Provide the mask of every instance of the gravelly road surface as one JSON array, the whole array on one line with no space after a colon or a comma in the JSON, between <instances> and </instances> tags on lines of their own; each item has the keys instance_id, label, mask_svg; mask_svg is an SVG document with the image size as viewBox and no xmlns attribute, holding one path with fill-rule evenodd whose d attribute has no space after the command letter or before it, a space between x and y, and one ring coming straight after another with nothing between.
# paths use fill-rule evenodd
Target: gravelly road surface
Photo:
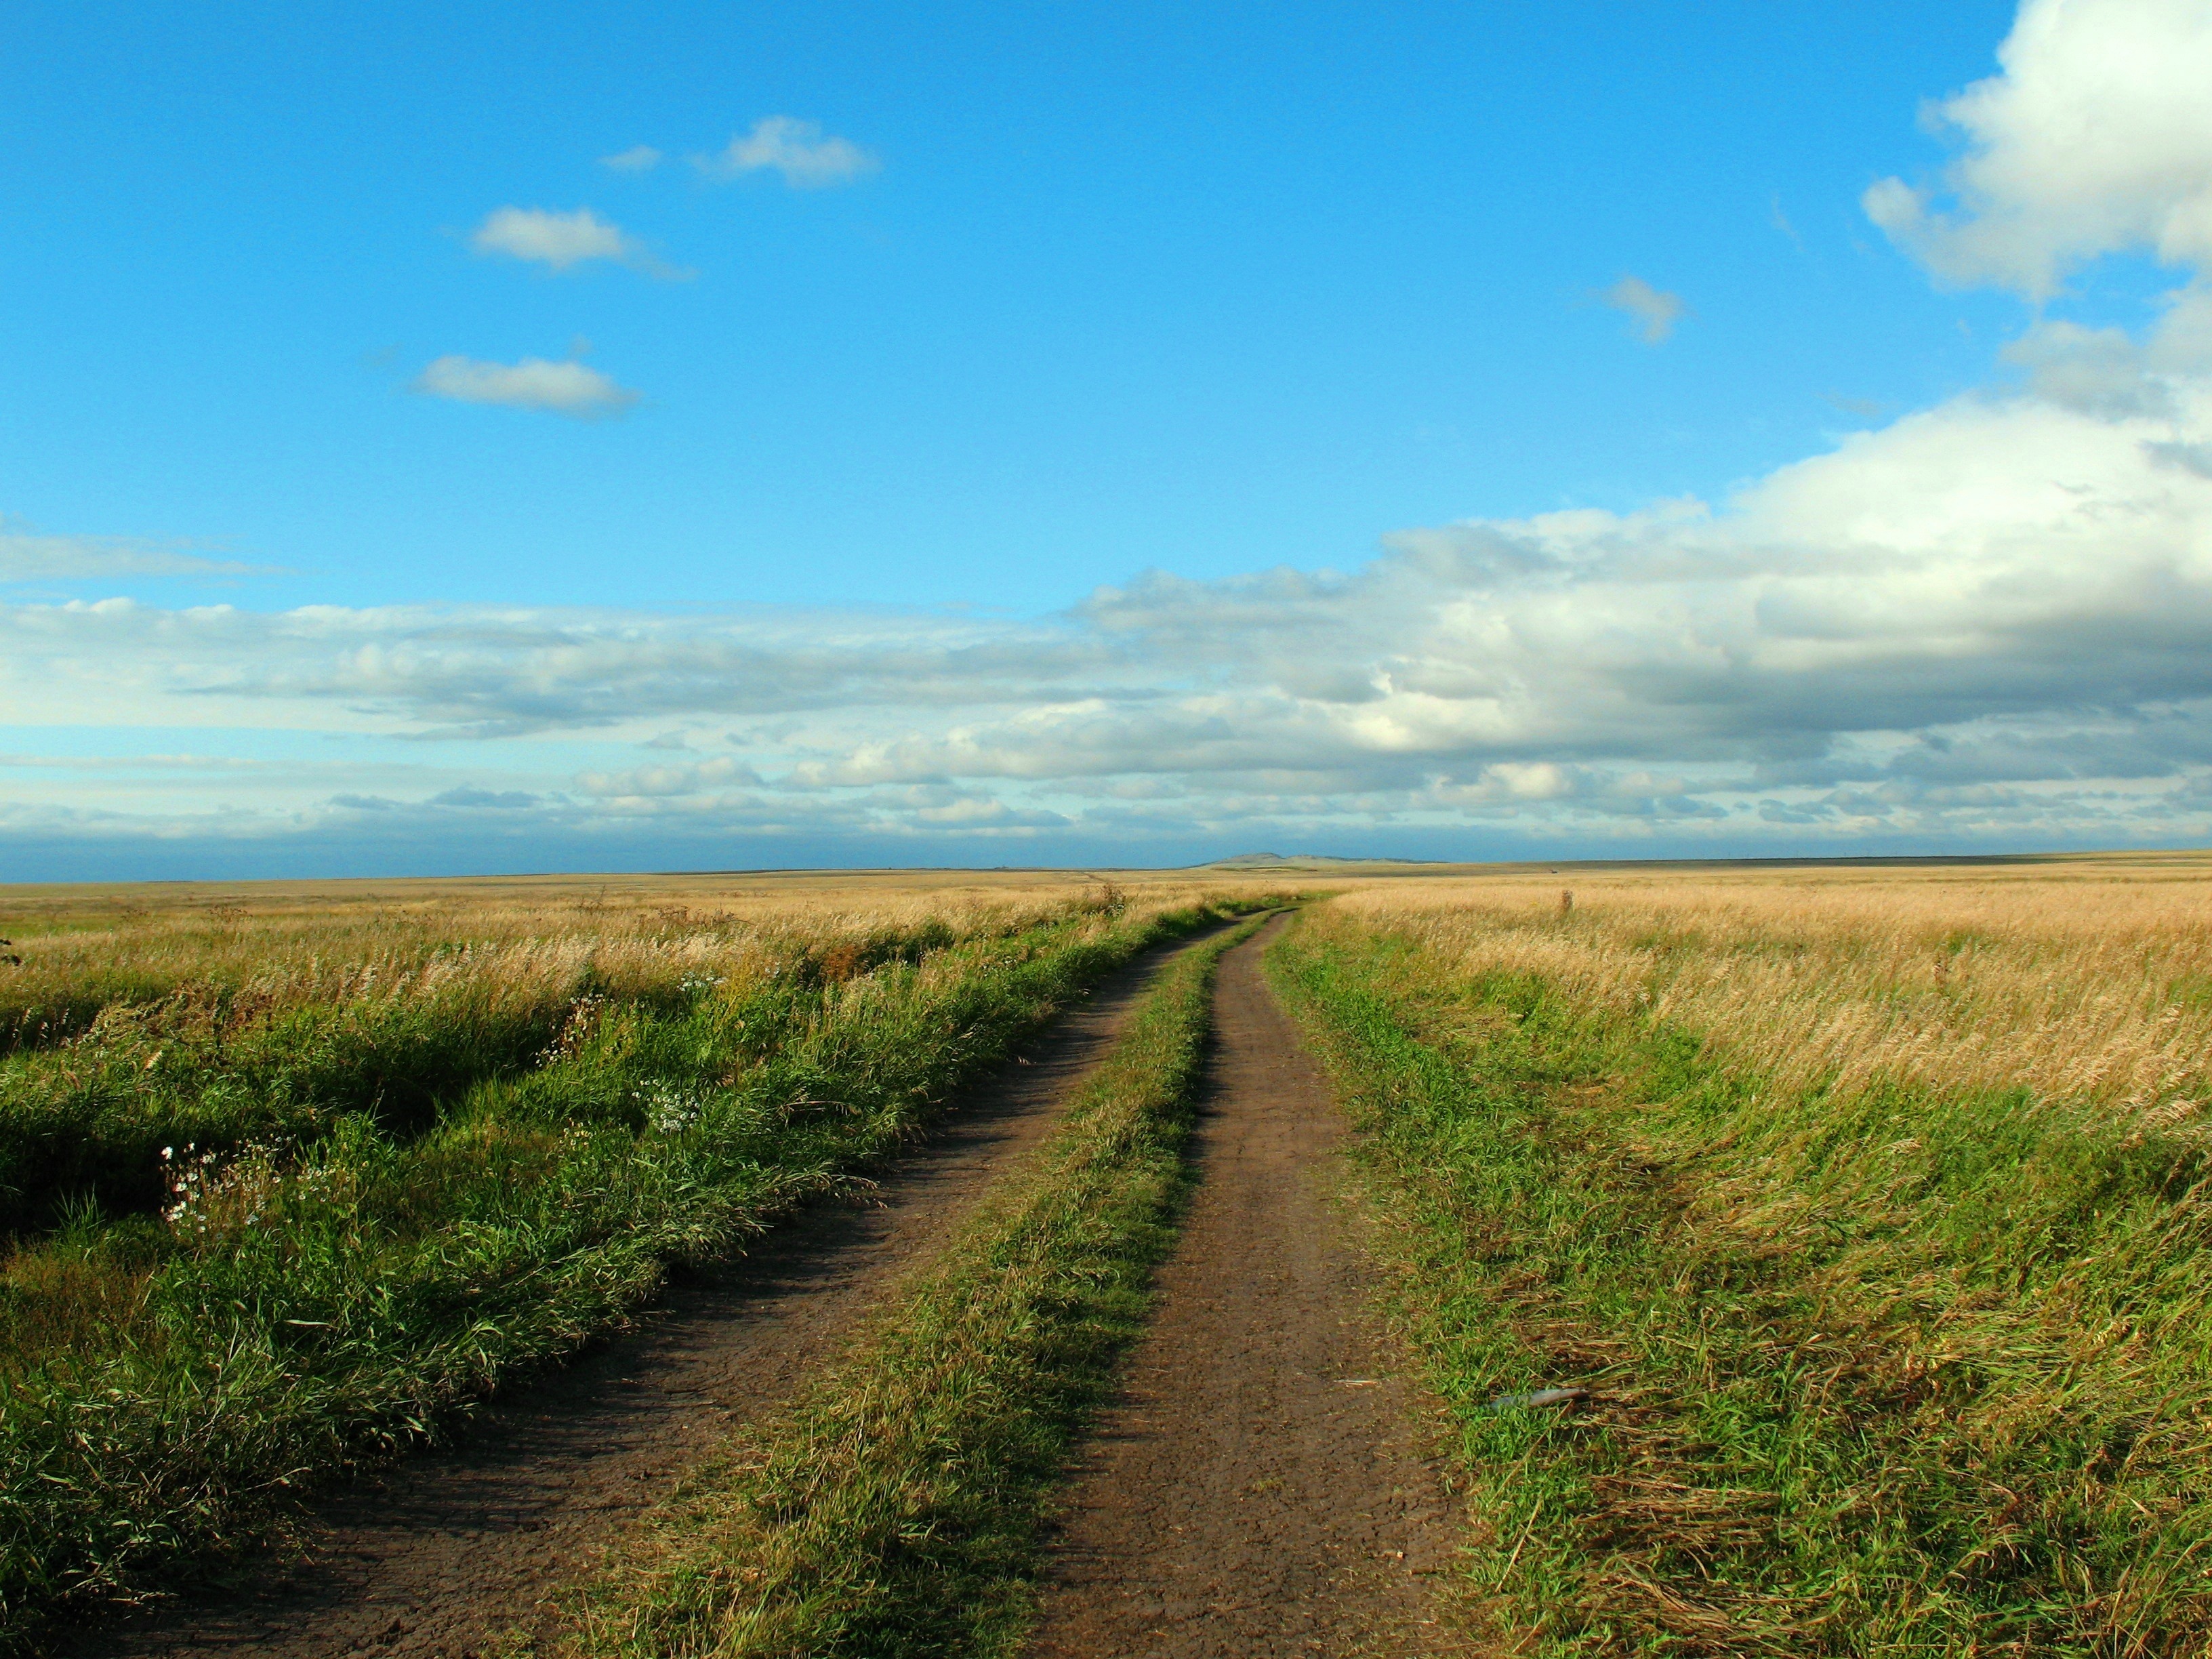
<instances>
[{"instance_id":1,"label":"gravelly road surface","mask_svg":"<svg viewBox=\"0 0 2212 1659\"><path fill-rule=\"evenodd\" d=\"M1109 1045L1163 952L1117 973L1028 1046L1024 1060L945 1114L928 1143L883 1175L872 1205L819 1204L778 1230L739 1263L675 1285L640 1328L488 1408L456 1441L331 1495L306 1518L297 1544L258 1563L240 1589L204 1593L78 1631L60 1647L75 1659L112 1656L139 1659L314 1659L354 1652L462 1659L516 1633L550 1636L560 1621L550 1597L592 1569L632 1519L660 1499L731 1426L786 1400L839 1352L897 1281L933 1256L997 1176L1020 1164Z\"/></svg>"},{"instance_id":2,"label":"gravelly road surface","mask_svg":"<svg viewBox=\"0 0 2212 1659\"><path fill-rule=\"evenodd\" d=\"M1217 1040L1194 1151L1200 1180L1178 1249L1160 1276L1158 1310L1079 1473L1054 1556L1030 1659L1276 1659L1277 1656L1419 1655L1455 1651L1431 1613L1425 1580L1448 1558L1452 1532L1438 1467L1425 1457L1395 1352L1365 1311L1373 1285L1353 1217L1333 1200L1340 1117L1321 1075L1260 973L1258 952L1279 921L1224 958L1216 996Z\"/></svg>"}]
</instances>

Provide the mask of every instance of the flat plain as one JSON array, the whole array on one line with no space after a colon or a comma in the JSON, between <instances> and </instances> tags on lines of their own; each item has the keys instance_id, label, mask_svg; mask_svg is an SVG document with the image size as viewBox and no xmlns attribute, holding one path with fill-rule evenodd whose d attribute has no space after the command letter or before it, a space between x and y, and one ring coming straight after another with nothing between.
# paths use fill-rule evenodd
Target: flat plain
<instances>
[{"instance_id":1,"label":"flat plain","mask_svg":"<svg viewBox=\"0 0 2212 1659\"><path fill-rule=\"evenodd\" d=\"M2200 1653L2212 1650L2212 1273L2204 1202L2212 1153L2212 858L2174 853L1932 863L1468 867L1282 860L1176 872L938 871L0 890L0 1613L18 1650L286 1652L298 1593L393 1652L762 1653ZM405 1557L471 1480L477 1570L345 1574L343 1560ZM504 1523L500 1447L528 1443L526 1486L623 1496ZM1292 908L1260 940L1238 918Z\"/></svg>"}]
</instances>

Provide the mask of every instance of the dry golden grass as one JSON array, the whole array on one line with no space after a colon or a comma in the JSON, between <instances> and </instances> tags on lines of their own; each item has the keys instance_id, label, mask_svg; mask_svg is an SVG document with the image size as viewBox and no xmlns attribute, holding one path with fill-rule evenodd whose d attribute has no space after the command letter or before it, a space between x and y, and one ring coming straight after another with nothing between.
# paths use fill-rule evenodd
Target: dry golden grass
<instances>
[{"instance_id":1,"label":"dry golden grass","mask_svg":"<svg viewBox=\"0 0 2212 1659\"><path fill-rule=\"evenodd\" d=\"M1841 1098L1886 1078L1942 1090L2016 1087L2171 1125L2195 1115L2212 1096L2212 855L2150 854L1985 866L1607 869L1360 884L1335 902L1346 920L1413 935L1470 969L1536 973L1578 1001L1665 1018L1705 1033L1717 1046L1794 1091L1826 1076Z\"/></svg>"},{"instance_id":2,"label":"dry golden grass","mask_svg":"<svg viewBox=\"0 0 2212 1659\"><path fill-rule=\"evenodd\" d=\"M1358 887L1311 915L1278 953L1352 1108L1404 1281L1399 1306L1453 1413L1474 1516L1464 1589L1489 1650L1537 1653L2212 1655L2212 1137L2201 1124L2212 1029L2212 859L2171 855L1928 867L1583 869ZM1499 1410L1500 1399L1565 1385L1590 1391L1571 1414Z\"/></svg>"},{"instance_id":3,"label":"dry golden grass","mask_svg":"<svg viewBox=\"0 0 2212 1659\"><path fill-rule=\"evenodd\" d=\"M1075 871L926 871L495 878L435 880L0 886L0 1045L62 1036L83 1028L103 1006L219 992L227 1020L312 1002L440 994L463 980L526 1001L570 985L586 966L616 994L702 974L740 982L770 962L807 952L835 967L840 951L938 923L960 936L1046 918L1107 891L1109 879ZM1200 896L1269 890L1265 878L1195 879L1188 872L1114 872L1109 881L1138 914L1178 908Z\"/></svg>"}]
</instances>

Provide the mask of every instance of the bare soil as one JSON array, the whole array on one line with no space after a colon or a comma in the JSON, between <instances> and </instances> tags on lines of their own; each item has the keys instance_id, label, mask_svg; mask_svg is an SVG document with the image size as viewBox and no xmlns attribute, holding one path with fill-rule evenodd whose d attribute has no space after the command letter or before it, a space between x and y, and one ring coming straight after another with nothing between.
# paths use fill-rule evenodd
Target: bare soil
<instances>
[{"instance_id":1,"label":"bare soil","mask_svg":"<svg viewBox=\"0 0 2212 1659\"><path fill-rule=\"evenodd\" d=\"M1448 1558L1453 1533L1443 1480L1413 1414L1399 1354L1369 1311L1376 1285L1354 1211L1338 1200L1340 1117L1322 1077L1260 973L1258 951L1279 922L1223 959L1216 996L1216 1041L1195 1146L1198 1182L1177 1251L1159 1276L1158 1313L1079 1472L1049 1566L1030 1659L1184 1659L1439 1653L1452 1650L1424 1584Z\"/></svg>"},{"instance_id":2,"label":"bare soil","mask_svg":"<svg viewBox=\"0 0 2212 1659\"><path fill-rule=\"evenodd\" d=\"M460 1659L555 1634L562 1626L559 1593L592 1570L634 1517L666 1497L679 1478L739 1422L784 1401L840 1352L897 1282L932 1258L994 1180L1023 1161L1107 1048L1159 957L1157 954L1116 973L1032 1043L1006 1073L946 1111L926 1145L883 1173L869 1204L823 1203L801 1212L740 1261L678 1283L633 1331L492 1403L447 1443L328 1496L301 1518L288 1547L264 1553L233 1582L83 1629L62 1646L74 1656L237 1656L240 1659L311 1659L355 1652Z\"/></svg>"}]
</instances>

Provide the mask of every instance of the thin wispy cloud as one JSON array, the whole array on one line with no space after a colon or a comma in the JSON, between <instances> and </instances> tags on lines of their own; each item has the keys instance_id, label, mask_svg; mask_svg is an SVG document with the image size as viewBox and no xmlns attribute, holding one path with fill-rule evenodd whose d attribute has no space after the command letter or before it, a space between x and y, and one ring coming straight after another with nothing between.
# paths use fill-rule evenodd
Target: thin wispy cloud
<instances>
[{"instance_id":1,"label":"thin wispy cloud","mask_svg":"<svg viewBox=\"0 0 2212 1659\"><path fill-rule=\"evenodd\" d=\"M1789 239L1801 253L1807 252L1804 239L1784 210L1779 194L1776 192L1771 197L1769 222L1772 228Z\"/></svg>"},{"instance_id":2,"label":"thin wispy cloud","mask_svg":"<svg viewBox=\"0 0 2212 1659\"><path fill-rule=\"evenodd\" d=\"M586 207L566 212L505 206L494 210L470 237L471 246L477 253L541 264L559 273L592 261L611 262L663 279L679 279L691 274L666 266L639 241Z\"/></svg>"},{"instance_id":3,"label":"thin wispy cloud","mask_svg":"<svg viewBox=\"0 0 2212 1659\"><path fill-rule=\"evenodd\" d=\"M1638 334L1645 343L1655 345L1665 343L1688 308L1679 295L1657 289L1640 277L1626 273L1601 296L1607 304L1630 315L1636 322Z\"/></svg>"},{"instance_id":4,"label":"thin wispy cloud","mask_svg":"<svg viewBox=\"0 0 2212 1659\"><path fill-rule=\"evenodd\" d=\"M170 577L222 580L272 574L270 568L210 557L186 547L133 538L43 534L21 523L0 519L0 583L96 580L130 577Z\"/></svg>"},{"instance_id":5,"label":"thin wispy cloud","mask_svg":"<svg viewBox=\"0 0 2212 1659\"><path fill-rule=\"evenodd\" d=\"M761 118L750 132L734 137L723 151L697 159L697 166L710 177L727 179L763 171L777 172L792 188L811 189L852 184L879 169L878 158L842 137L824 137L818 123L779 115Z\"/></svg>"},{"instance_id":6,"label":"thin wispy cloud","mask_svg":"<svg viewBox=\"0 0 2212 1659\"><path fill-rule=\"evenodd\" d=\"M623 150L599 158L599 165L617 172L633 173L649 172L657 167L664 158L662 152L650 145L641 143Z\"/></svg>"},{"instance_id":7,"label":"thin wispy cloud","mask_svg":"<svg viewBox=\"0 0 2212 1659\"><path fill-rule=\"evenodd\" d=\"M580 362L525 358L514 364L481 361L455 354L439 357L426 367L411 387L418 393L464 403L547 412L581 420L593 420L622 414L638 401L640 394Z\"/></svg>"},{"instance_id":8,"label":"thin wispy cloud","mask_svg":"<svg viewBox=\"0 0 2212 1659\"><path fill-rule=\"evenodd\" d=\"M1874 421L1885 412L1886 405L1877 400L1831 392L1822 394L1822 400L1840 411L1863 421Z\"/></svg>"}]
</instances>

